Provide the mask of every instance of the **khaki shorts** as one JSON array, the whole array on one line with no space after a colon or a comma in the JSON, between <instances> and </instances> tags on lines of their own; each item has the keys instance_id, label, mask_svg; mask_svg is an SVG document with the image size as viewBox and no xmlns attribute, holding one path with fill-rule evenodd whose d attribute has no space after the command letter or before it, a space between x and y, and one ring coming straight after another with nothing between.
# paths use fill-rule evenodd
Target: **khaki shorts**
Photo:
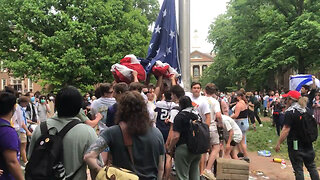
<instances>
[{"instance_id":1,"label":"khaki shorts","mask_svg":"<svg viewBox=\"0 0 320 180\"><path fill-rule=\"evenodd\" d=\"M21 143L27 143L27 138L26 133L20 133L19 136Z\"/></svg>"},{"instance_id":2,"label":"khaki shorts","mask_svg":"<svg viewBox=\"0 0 320 180\"><path fill-rule=\"evenodd\" d=\"M218 131L216 130L212 130L214 131L210 130L210 145L213 146L211 145L216 145L220 144Z\"/></svg>"}]
</instances>

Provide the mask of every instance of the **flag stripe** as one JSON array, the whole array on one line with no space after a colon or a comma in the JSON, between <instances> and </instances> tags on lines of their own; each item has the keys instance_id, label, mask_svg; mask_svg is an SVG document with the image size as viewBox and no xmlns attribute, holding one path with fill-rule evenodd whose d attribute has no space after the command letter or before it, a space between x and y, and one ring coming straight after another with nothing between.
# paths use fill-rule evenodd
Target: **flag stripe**
<instances>
[{"instance_id":1,"label":"flag stripe","mask_svg":"<svg viewBox=\"0 0 320 180\"><path fill-rule=\"evenodd\" d=\"M297 91L300 91L303 85L307 84L309 82L313 80L311 79L306 79L302 81L301 81L296 88Z\"/></svg>"}]
</instances>

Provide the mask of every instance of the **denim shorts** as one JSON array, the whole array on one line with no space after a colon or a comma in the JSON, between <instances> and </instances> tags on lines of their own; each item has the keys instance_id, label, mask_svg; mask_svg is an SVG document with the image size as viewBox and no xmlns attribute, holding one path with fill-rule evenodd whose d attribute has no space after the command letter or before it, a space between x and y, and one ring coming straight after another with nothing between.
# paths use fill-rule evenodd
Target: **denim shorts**
<instances>
[{"instance_id":1,"label":"denim shorts","mask_svg":"<svg viewBox=\"0 0 320 180\"><path fill-rule=\"evenodd\" d=\"M248 118L244 118L240 119L235 119L235 121L238 125L242 132L243 133L244 133L249 129L249 125Z\"/></svg>"}]
</instances>

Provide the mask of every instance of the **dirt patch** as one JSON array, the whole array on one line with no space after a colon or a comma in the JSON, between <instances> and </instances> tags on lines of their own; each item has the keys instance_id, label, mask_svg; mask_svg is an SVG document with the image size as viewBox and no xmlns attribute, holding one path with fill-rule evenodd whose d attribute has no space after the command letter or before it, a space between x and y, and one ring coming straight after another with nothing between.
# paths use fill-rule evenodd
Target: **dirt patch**
<instances>
[{"instance_id":1,"label":"dirt patch","mask_svg":"<svg viewBox=\"0 0 320 180\"><path fill-rule=\"evenodd\" d=\"M260 156L255 152L249 152L250 164L250 174L252 177L256 177L258 179L267 179L267 176L270 180L285 179L295 179L290 161L288 163L286 160L286 168L281 168L281 164L279 163L272 162L273 158L274 157L266 157Z\"/></svg>"}]
</instances>

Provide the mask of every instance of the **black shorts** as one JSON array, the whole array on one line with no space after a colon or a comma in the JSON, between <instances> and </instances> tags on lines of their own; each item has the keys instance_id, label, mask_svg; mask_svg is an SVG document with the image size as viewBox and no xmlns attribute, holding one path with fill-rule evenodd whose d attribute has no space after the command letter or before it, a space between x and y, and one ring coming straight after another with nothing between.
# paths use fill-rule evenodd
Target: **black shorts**
<instances>
[{"instance_id":1,"label":"black shorts","mask_svg":"<svg viewBox=\"0 0 320 180\"><path fill-rule=\"evenodd\" d=\"M230 144L230 146L235 146L239 143L236 143L233 139ZM228 140L226 138L225 142L227 143Z\"/></svg>"}]
</instances>

